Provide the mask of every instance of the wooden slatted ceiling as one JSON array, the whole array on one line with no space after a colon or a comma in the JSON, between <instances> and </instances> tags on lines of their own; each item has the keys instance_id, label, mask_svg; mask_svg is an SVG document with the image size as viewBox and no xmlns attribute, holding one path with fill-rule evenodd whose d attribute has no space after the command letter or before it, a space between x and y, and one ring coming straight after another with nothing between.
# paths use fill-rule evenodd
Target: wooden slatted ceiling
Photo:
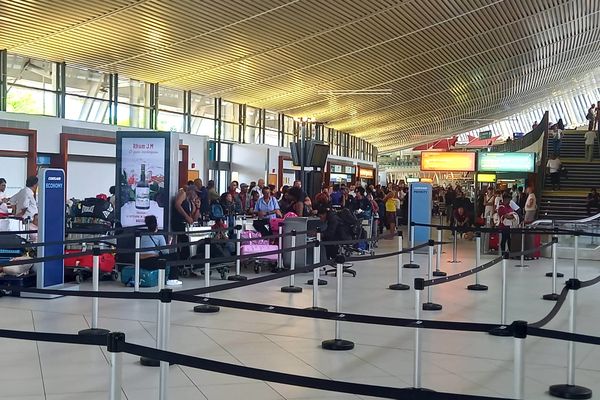
<instances>
[{"instance_id":1,"label":"wooden slatted ceiling","mask_svg":"<svg viewBox=\"0 0 600 400\"><path fill-rule=\"evenodd\" d=\"M502 118L572 84L572 80L599 66L600 56L600 2L587 0L335 0L170 0L65 0L58 2L46 0L0 0L0 47L21 55L48 59L159 83L165 86L194 91L297 116L312 116L334 128L350 132L371 141L384 152L477 127L470 119ZM384 96L326 95L320 90L392 89L392 94Z\"/></svg>"}]
</instances>

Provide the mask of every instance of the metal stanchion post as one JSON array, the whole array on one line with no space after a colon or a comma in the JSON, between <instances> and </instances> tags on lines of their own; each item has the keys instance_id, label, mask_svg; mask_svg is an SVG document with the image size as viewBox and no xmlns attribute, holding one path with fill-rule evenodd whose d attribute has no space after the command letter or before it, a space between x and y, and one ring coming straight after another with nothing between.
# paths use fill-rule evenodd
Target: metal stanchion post
<instances>
[{"instance_id":1,"label":"metal stanchion post","mask_svg":"<svg viewBox=\"0 0 600 400\"><path fill-rule=\"evenodd\" d=\"M236 256L238 257L236 260L236 274L228 276L228 280L235 281L242 281L247 280L246 276L241 275L241 260L239 259L241 246L241 241L240 243L242 227L238 225L235 227L236 239L237 239L236 244Z\"/></svg>"},{"instance_id":2,"label":"metal stanchion post","mask_svg":"<svg viewBox=\"0 0 600 400\"><path fill-rule=\"evenodd\" d=\"M410 252L410 262L404 265L403 267L406 268L415 269L420 267L419 265L415 263L414 257L414 253L415 241L414 242L415 234L415 227L411 222L410 233L410 237L409 237L411 249Z\"/></svg>"},{"instance_id":3,"label":"metal stanchion post","mask_svg":"<svg viewBox=\"0 0 600 400\"><path fill-rule=\"evenodd\" d=\"M578 278L578 268L579 248L579 233L574 234L574 255L573 274L573 278L576 279Z\"/></svg>"},{"instance_id":4,"label":"metal stanchion post","mask_svg":"<svg viewBox=\"0 0 600 400\"><path fill-rule=\"evenodd\" d=\"M507 268L507 261L509 257L509 253L504 251L502 262L502 279L501 302L501 311L500 326L493 329L489 332L491 335L498 336L511 336L512 334L511 330L506 325L506 310L507 288L507 278L506 274Z\"/></svg>"},{"instance_id":5,"label":"metal stanchion post","mask_svg":"<svg viewBox=\"0 0 600 400\"><path fill-rule=\"evenodd\" d=\"M163 317L161 330L162 332L160 349L168 352L170 331L170 322L172 294L172 289L163 289L161 292L161 304ZM159 400L168 400L168 394L169 362L164 361L160 361L159 390Z\"/></svg>"},{"instance_id":6,"label":"metal stanchion post","mask_svg":"<svg viewBox=\"0 0 600 400\"><path fill-rule=\"evenodd\" d=\"M279 234L278 240L279 250L283 250L283 227L281 223L279 223L278 226L278 236ZM277 267L274 272L280 272L284 271L283 260L283 252L278 253L278 262Z\"/></svg>"},{"instance_id":7,"label":"metal stanchion post","mask_svg":"<svg viewBox=\"0 0 600 400\"><path fill-rule=\"evenodd\" d=\"M92 297L92 305L91 328L78 331L78 335L91 336L103 336L107 335L111 331L104 329L98 328L99 297ZM92 282L93 286L92 290L95 292L99 292L99 267L100 249L98 246L94 246L92 250L93 257L92 278Z\"/></svg>"},{"instance_id":8,"label":"metal stanchion post","mask_svg":"<svg viewBox=\"0 0 600 400\"><path fill-rule=\"evenodd\" d=\"M339 318L343 318L345 314L341 314L342 292L343 266L345 259L343 256L337 256L335 261L336 263L336 280L337 284L336 291L336 313L340 313L335 322L335 338L333 339L322 341L322 349L341 351L344 350L350 350L354 348L354 344L352 341L341 339L341 331Z\"/></svg>"},{"instance_id":9,"label":"metal stanchion post","mask_svg":"<svg viewBox=\"0 0 600 400\"><path fill-rule=\"evenodd\" d=\"M415 340L413 358L413 387L416 389L421 389L422 385L421 378L422 374L421 361L421 354L420 325L421 323L420 316L421 293L424 289L424 278L415 278L414 282L415 294L415 317L417 325L415 329Z\"/></svg>"},{"instance_id":10,"label":"metal stanchion post","mask_svg":"<svg viewBox=\"0 0 600 400\"><path fill-rule=\"evenodd\" d=\"M138 292L140 287L139 285L140 283L140 254L139 250L141 246L141 239L139 235L140 234L136 232L135 237L135 250L136 250L134 254L134 292Z\"/></svg>"},{"instance_id":11,"label":"metal stanchion post","mask_svg":"<svg viewBox=\"0 0 600 400\"><path fill-rule=\"evenodd\" d=\"M438 230L437 239L438 241L436 255L436 267L432 274L434 276L447 276L446 272L441 271L440 268L441 263L442 241L442 231L439 227Z\"/></svg>"},{"instance_id":12,"label":"metal stanchion post","mask_svg":"<svg viewBox=\"0 0 600 400\"><path fill-rule=\"evenodd\" d=\"M588 388L581 386L575 384L575 342L569 340L568 345L567 384L559 384L550 386L549 392L552 396L567 399L590 399L592 396L592 391ZM576 314L577 292L581 287L581 283L576 277L569 280L567 283L571 293L569 312L569 333L575 333L576 327ZM576 235L576 241L578 236Z\"/></svg>"},{"instance_id":13,"label":"metal stanchion post","mask_svg":"<svg viewBox=\"0 0 600 400\"><path fill-rule=\"evenodd\" d=\"M122 372L123 356L121 350L121 345L125 340L125 334L120 332L112 332L108 334L107 350L110 354L110 377L109 400L118 400L122 399Z\"/></svg>"},{"instance_id":14,"label":"metal stanchion post","mask_svg":"<svg viewBox=\"0 0 600 400\"><path fill-rule=\"evenodd\" d=\"M557 259L558 243L558 228L554 227L553 241L555 237L556 239L556 244L557 245L553 244L552 249L552 254L553 260ZM545 274L546 277L551 277L555 276L559 278L564 277L564 274L555 270L552 271Z\"/></svg>"},{"instance_id":15,"label":"metal stanchion post","mask_svg":"<svg viewBox=\"0 0 600 400\"><path fill-rule=\"evenodd\" d=\"M316 233L316 238L314 251L313 256L314 254L314 264L321 263L321 254L320 250L321 238L321 229L317 226ZM313 270L313 279L308 280L307 283L309 285L314 285L314 279L317 279L318 285L327 285L328 281L323 279L319 279L321 268L317 268Z\"/></svg>"},{"instance_id":16,"label":"metal stanchion post","mask_svg":"<svg viewBox=\"0 0 600 400\"><path fill-rule=\"evenodd\" d=\"M514 398L521 400L524 398L524 375L525 366L524 361L523 346L525 339L527 336L527 321L515 321L513 324L514 350L514 368L513 372L514 388Z\"/></svg>"},{"instance_id":17,"label":"metal stanchion post","mask_svg":"<svg viewBox=\"0 0 600 400\"><path fill-rule=\"evenodd\" d=\"M475 234L475 250L476 268L481 265L481 233L478 229ZM468 290L479 291L484 291L488 290L488 286L479 283L479 276L477 271L475 274L475 284L468 285L467 288Z\"/></svg>"},{"instance_id":18,"label":"metal stanchion post","mask_svg":"<svg viewBox=\"0 0 600 400\"><path fill-rule=\"evenodd\" d=\"M312 307L308 307L307 309L319 311L329 311L325 308L318 306L318 295L319 277L319 273L320 267L318 267L313 269L313 277L312 281L313 295L313 302ZM315 242L315 246L313 250L313 264L320 264L320 231L317 235L317 239Z\"/></svg>"},{"instance_id":19,"label":"metal stanchion post","mask_svg":"<svg viewBox=\"0 0 600 400\"><path fill-rule=\"evenodd\" d=\"M450 263L459 263L461 262L457 260L457 231L455 227L453 226L451 232L452 230L453 238L453 243L452 256L452 260L448 262Z\"/></svg>"},{"instance_id":20,"label":"metal stanchion post","mask_svg":"<svg viewBox=\"0 0 600 400\"><path fill-rule=\"evenodd\" d=\"M291 274L288 286L281 287L281 292L288 293L298 293L302 292L303 288L295 285L295 275ZM296 230L292 230L291 235L291 246L292 248L290 256L291 256L290 263L290 271L294 271L296 262L296 251L292 249L296 248Z\"/></svg>"},{"instance_id":21,"label":"metal stanchion post","mask_svg":"<svg viewBox=\"0 0 600 400\"><path fill-rule=\"evenodd\" d=\"M427 302L422 305L423 310L428 311L438 311L442 309L442 304L432 303L432 286L427 286ZM434 241L429 239L428 244L428 268L427 279L431 278L432 271L433 257L433 253Z\"/></svg>"},{"instance_id":22,"label":"metal stanchion post","mask_svg":"<svg viewBox=\"0 0 600 400\"><path fill-rule=\"evenodd\" d=\"M209 238L204 240L205 252L204 251L205 256L204 271L205 287L210 287L210 278L211 272L210 265L211 249L210 251L211 243L211 239ZM215 305L207 304L198 304L193 309L194 312L203 313L215 313L220 311L220 307ZM210 296L210 293L206 293L204 296L207 300Z\"/></svg>"},{"instance_id":23,"label":"metal stanchion post","mask_svg":"<svg viewBox=\"0 0 600 400\"><path fill-rule=\"evenodd\" d=\"M552 240L552 247L553 269L550 274L552 277L552 293L543 295L542 298L545 300L558 301L559 296L556 292L557 287L557 283L556 279L558 275L557 272L557 249L558 237L553 235Z\"/></svg>"},{"instance_id":24,"label":"metal stanchion post","mask_svg":"<svg viewBox=\"0 0 600 400\"><path fill-rule=\"evenodd\" d=\"M159 349L161 348L162 338L163 333L162 329L164 317L162 305L160 300L157 305L157 317L156 340L156 348ZM158 273L158 284L157 289L160 294L164 288L165 284L166 276L165 270L166 270L165 260L159 258ZM140 359L140 363L142 366L155 367L159 367L160 363L158 360L142 356Z\"/></svg>"},{"instance_id":25,"label":"metal stanchion post","mask_svg":"<svg viewBox=\"0 0 600 400\"><path fill-rule=\"evenodd\" d=\"M520 258L520 264L515 265L515 267L522 268L528 267L529 266L525 264L525 257L524 253L525 249L525 235L524 226L523 224L521 235L521 246L520 253L521 251Z\"/></svg>"},{"instance_id":26,"label":"metal stanchion post","mask_svg":"<svg viewBox=\"0 0 600 400\"><path fill-rule=\"evenodd\" d=\"M398 251L399 253L397 257L397 283L389 285L389 289L394 290L409 290L410 286L402 283L403 268L403 239L401 230L398 230L397 234L398 240Z\"/></svg>"}]
</instances>

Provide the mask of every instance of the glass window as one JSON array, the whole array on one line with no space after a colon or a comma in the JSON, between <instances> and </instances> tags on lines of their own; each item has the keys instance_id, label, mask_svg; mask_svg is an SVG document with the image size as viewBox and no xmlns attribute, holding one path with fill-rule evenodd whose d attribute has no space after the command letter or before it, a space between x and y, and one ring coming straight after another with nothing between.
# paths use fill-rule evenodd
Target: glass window
<instances>
[{"instance_id":1,"label":"glass window","mask_svg":"<svg viewBox=\"0 0 600 400\"><path fill-rule=\"evenodd\" d=\"M265 110L265 128L268 130L273 130L277 131L279 127L278 126L278 114L274 112L268 111Z\"/></svg>"},{"instance_id":2,"label":"glass window","mask_svg":"<svg viewBox=\"0 0 600 400\"><path fill-rule=\"evenodd\" d=\"M250 127L259 127L261 126L260 119L260 109L251 107L246 107L246 125Z\"/></svg>"},{"instance_id":3,"label":"glass window","mask_svg":"<svg viewBox=\"0 0 600 400\"><path fill-rule=\"evenodd\" d=\"M149 115L150 111L149 108L138 106L126 104L118 104L117 123L118 125L134 127L141 128L148 128L150 125L145 121L149 121L150 117Z\"/></svg>"},{"instance_id":4,"label":"glass window","mask_svg":"<svg viewBox=\"0 0 600 400\"><path fill-rule=\"evenodd\" d=\"M240 104L225 101L221 101L221 120L234 123L239 123L240 119L240 112L239 114Z\"/></svg>"},{"instance_id":5,"label":"glass window","mask_svg":"<svg viewBox=\"0 0 600 400\"><path fill-rule=\"evenodd\" d=\"M161 110L173 112L183 114L184 110L184 91L172 89L160 86L159 85L158 104L158 109Z\"/></svg>"},{"instance_id":6,"label":"glass window","mask_svg":"<svg viewBox=\"0 0 600 400\"><path fill-rule=\"evenodd\" d=\"M265 144L275 146L279 146L278 133L277 131L270 130L266 130L265 133Z\"/></svg>"},{"instance_id":7,"label":"glass window","mask_svg":"<svg viewBox=\"0 0 600 400\"><path fill-rule=\"evenodd\" d=\"M215 99L210 97L198 94L192 93L191 98L191 115L206 118L215 119Z\"/></svg>"},{"instance_id":8,"label":"glass window","mask_svg":"<svg viewBox=\"0 0 600 400\"><path fill-rule=\"evenodd\" d=\"M184 114L170 112L159 110L157 117L157 126L158 130L166 131L170 131L183 132L184 118Z\"/></svg>"},{"instance_id":9,"label":"glass window","mask_svg":"<svg viewBox=\"0 0 600 400\"><path fill-rule=\"evenodd\" d=\"M288 116L284 116L284 132L289 134L293 134L295 131L295 121L293 117Z\"/></svg>"},{"instance_id":10,"label":"glass window","mask_svg":"<svg viewBox=\"0 0 600 400\"><path fill-rule=\"evenodd\" d=\"M222 130L221 139L225 141L236 141L238 140L239 130L239 124L235 123L222 122Z\"/></svg>"},{"instance_id":11,"label":"glass window","mask_svg":"<svg viewBox=\"0 0 600 400\"><path fill-rule=\"evenodd\" d=\"M119 77L118 82L118 101L119 103L135 105L146 107L150 107L150 84L145 82L132 79Z\"/></svg>"},{"instance_id":12,"label":"glass window","mask_svg":"<svg viewBox=\"0 0 600 400\"><path fill-rule=\"evenodd\" d=\"M215 120L213 119L197 117L191 116L191 133L197 135L206 136L212 138L214 137L215 129Z\"/></svg>"},{"instance_id":13,"label":"glass window","mask_svg":"<svg viewBox=\"0 0 600 400\"><path fill-rule=\"evenodd\" d=\"M67 66L65 70L65 76L66 80L65 85L65 90L67 95L71 95L109 100L110 82L110 75L94 71L76 68Z\"/></svg>"},{"instance_id":14,"label":"glass window","mask_svg":"<svg viewBox=\"0 0 600 400\"><path fill-rule=\"evenodd\" d=\"M73 95L66 95L66 103L65 118L70 119L107 124L111 121L109 119L110 105L108 100L104 100L91 98L81 97Z\"/></svg>"},{"instance_id":15,"label":"glass window","mask_svg":"<svg viewBox=\"0 0 600 400\"><path fill-rule=\"evenodd\" d=\"M7 57L7 111L24 113L48 115L52 116L56 115L56 91L57 87L56 74L56 64L51 62L39 60L8 54Z\"/></svg>"}]
</instances>

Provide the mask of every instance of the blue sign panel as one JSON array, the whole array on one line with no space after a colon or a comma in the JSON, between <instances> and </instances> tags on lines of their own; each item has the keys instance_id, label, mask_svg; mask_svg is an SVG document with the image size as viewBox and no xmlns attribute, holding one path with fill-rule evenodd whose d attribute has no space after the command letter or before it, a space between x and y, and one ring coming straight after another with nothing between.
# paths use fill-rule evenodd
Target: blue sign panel
<instances>
[{"instance_id":1,"label":"blue sign panel","mask_svg":"<svg viewBox=\"0 0 600 400\"><path fill-rule=\"evenodd\" d=\"M409 199L409 218L410 222L425 224L431 224L432 206L432 187L430 183L416 182L410 184ZM414 245L417 246L428 242L430 238L430 227L414 226ZM428 251L425 247L423 251Z\"/></svg>"},{"instance_id":2,"label":"blue sign panel","mask_svg":"<svg viewBox=\"0 0 600 400\"><path fill-rule=\"evenodd\" d=\"M39 213L38 218L39 222L38 233L39 242L59 242L64 241L65 235L65 175L63 170L59 169L51 169L41 169L39 175L38 193ZM64 262L62 259L43 262L37 266L37 288L43 288L64 284ZM64 245L59 244L38 247L38 257L47 257L64 254Z\"/></svg>"}]
</instances>

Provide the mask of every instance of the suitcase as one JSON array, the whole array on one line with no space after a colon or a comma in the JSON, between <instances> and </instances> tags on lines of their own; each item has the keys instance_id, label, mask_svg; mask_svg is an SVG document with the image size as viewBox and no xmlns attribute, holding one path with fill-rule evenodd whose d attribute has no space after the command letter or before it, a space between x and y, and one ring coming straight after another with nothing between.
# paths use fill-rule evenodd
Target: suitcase
<instances>
[{"instance_id":1,"label":"suitcase","mask_svg":"<svg viewBox=\"0 0 600 400\"><path fill-rule=\"evenodd\" d=\"M25 249L19 246L26 244L26 241L22 238L20 236L11 234L12 235L0 235L0 263L7 262L11 259L23 255Z\"/></svg>"},{"instance_id":2,"label":"suitcase","mask_svg":"<svg viewBox=\"0 0 600 400\"><path fill-rule=\"evenodd\" d=\"M530 260L533 259L539 259L541 256L541 251L540 246L542 245L542 241L541 234L529 234L525 236L525 250L531 250L535 248L538 249L532 253L526 255L525 258Z\"/></svg>"},{"instance_id":3,"label":"suitcase","mask_svg":"<svg viewBox=\"0 0 600 400\"><path fill-rule=\"evenodd\" d=\"M139 287L154 287L158 285L158 270L148 270L140 268L140 278ZM126 266L122 268L120 275L122 283L127 286L134 286L135 271L135 267L131 266ZM165 273L167 277L169 272L169 267L167 267Z\"/></svg>"},{"instance_id":4,"label":"suitcase","mask_svg":"<svg viewBox=\"0 0 600 400\"><path fill-rule=\"evenodd\" d=\"M491 232L489 235L489 250L498 251L500 243L500 237L499 233L495 232Z\"/></svg>"},{"instance_id":5,"label":"suitcase","mask_svg":"<svg viewBox=\"0 0 600 400\"><path fill-rule=\"evenodd\" d=\"M37 283L36 272L32 272L28 274L21 276L12 276L8 275L0 276L0 286L6 286L22 288L35 287ZM8 289L3 292L9 292L11 296L18 297L20 296L20 292L13 292Z\"/></svg>"},{"instance_id":6,"label":"suitcase","mask_svg":"<svg viewBox=\"0 0 600 400\"><path fill-rule=\"evenodd\" d=\"M268 240L264 239L262 239L262 235L258 232L254 231L242 231L240 234L241 238L245 239L249 239L256 238L256 240L250 240L241 242L242 246L247 245L269 245L269 244Z\"/></svg>"},{"instance_id":7,"label":"suitcase","mask_svg":"<svg viewBox=\"0 0 600 400\"><path fill-rule=\"evenodd\" d=\"M74 257L66 258L64 260L64 266L67 268L87 268L92 269L93 265L93 255L88 254ZM104 253L99 256L99 268L101 273L110 273L113 271L115 264L115 258L113 254L108 253ZM79 249L67 249L64 254L79 253L82 251Z\"/></svg>"},{"instance_id":8,"label":"suitcase","mask_svg":"<svg viewBox=\"0 0 600 400\"><path fill-rule=\"evenodd\" d=\"M240 247L240 255L248 255L257 254L257 257L252 259L247 259L243 261L245 267L252 266L255 273L260 273L262 264L270 264L273 266L277 266L279 254L262 255L258 254L261 253L279 250L279 247L276 245L266 245L246 244Z\"/></svg>"}]
</instances>

